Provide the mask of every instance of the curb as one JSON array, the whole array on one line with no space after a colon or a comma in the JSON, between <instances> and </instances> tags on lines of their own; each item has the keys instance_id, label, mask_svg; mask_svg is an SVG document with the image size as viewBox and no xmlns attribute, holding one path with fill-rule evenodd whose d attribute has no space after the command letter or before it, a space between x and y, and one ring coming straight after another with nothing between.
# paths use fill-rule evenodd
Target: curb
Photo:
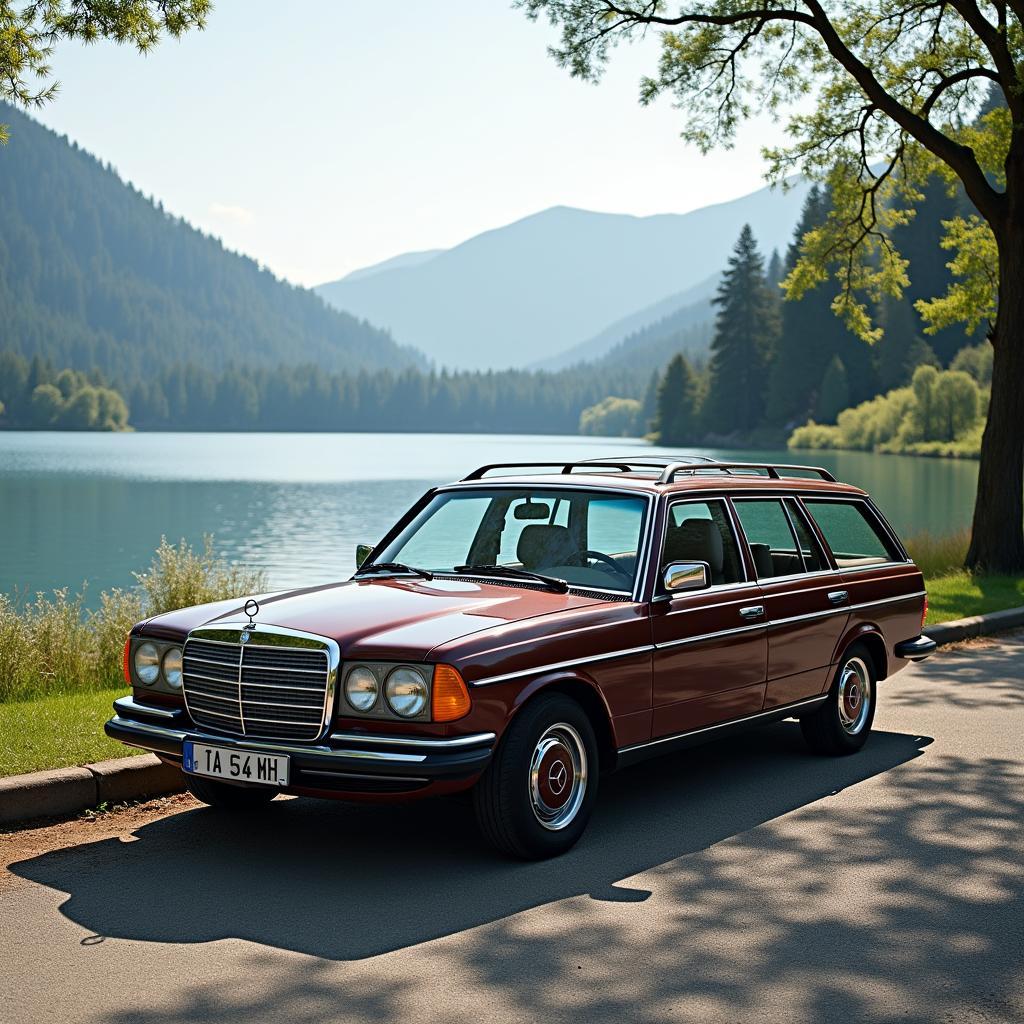
<instances>
[{"instance_id":1,"label":"curb","mask_svg":"<svg viewBox=\"0 0 1024 1024\"><path fill-rule=\"evenodd\" d=\"M104 803L114 803L177 792L184 790L180 768L162 762L153 754L104 761L80 767L65 768L0 778L0 825L19 823L35 818L69 816ZM975 637L993 634L1024 625L1024 606L928 626L927 635L940 646Z\"/></svg>"},{"instance_id":2,"label":"curb","mask_svg":"<svg viewBox=\"0 0 1024 1024\"><path fill-rule=\"evenodd\" d=\"M925 627L926 635L940 645L993 634L1024 625L1024 607L1018 607L936 624Z\"/></svg>"},{"instance_id":3,"label":"curb","mask_svg":"<svg viewBox=\"0 0 1024 1024\"><path fill-rule=\"evenodd\" d=\"M184 788L179 768L162 763L153 753L105 761L80 767L65 768L0 778L0 826L19 823L35 818L69 816L104 803L116 803L180 791Z\"/></svg>"}]
</instances>

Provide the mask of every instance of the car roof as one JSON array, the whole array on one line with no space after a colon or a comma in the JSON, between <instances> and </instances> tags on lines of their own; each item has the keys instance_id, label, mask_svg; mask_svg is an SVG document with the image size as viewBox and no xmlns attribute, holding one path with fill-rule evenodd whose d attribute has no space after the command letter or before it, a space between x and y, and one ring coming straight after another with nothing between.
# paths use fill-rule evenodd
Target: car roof
<instances>
[{"instance_id":1,"label":"car roof","mask_svg":"<svg viewBox=\"0 0 1024 1024\"><path fill-rule=\"evenodd\" d=\"M780 463L748 463L722 462L701 457L640 457L630 456L559 463L494 464L480 467L461 481L446 486L455 488L500 485L540 487L581 486L592 488L639 491L655 494L677 494L715 492L745 493L772 492L864 496L866 492L855 486L837 481L823 467L793 466ZM518 469L530 470L545 468L545 472L503 473L492 476L492 472Z\"/></svg>"}]
</instances>

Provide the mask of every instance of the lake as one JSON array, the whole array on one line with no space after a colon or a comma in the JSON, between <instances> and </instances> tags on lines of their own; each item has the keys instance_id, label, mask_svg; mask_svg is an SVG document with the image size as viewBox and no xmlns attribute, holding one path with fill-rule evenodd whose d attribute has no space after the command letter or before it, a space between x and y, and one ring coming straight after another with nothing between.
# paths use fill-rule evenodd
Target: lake
<instances>
[{"instance_id":1,"label":"lake","mask_svg":"<svg viewBox=\"0 0 1024 1024\"><path fill-rule=\"evenodd\" d=\"M95 605L102 589L133 584L132 571L146 568L161 537L200 544L205 533L214 533L217 550L227 558L265 569L275 589L345 578L354 570L354 545L378 540L394 520L429 486L459 478L481 463L663 453L639 440L547 436L392 434L0 433L0 591L26 593L88 584L88 604ZM699 453L721 458L815 463L870 491L901 533L926 529L943 533L970 523L977 473L977 463L858 453L737 452L705 449Z\"/></svg>"}]
</instances>

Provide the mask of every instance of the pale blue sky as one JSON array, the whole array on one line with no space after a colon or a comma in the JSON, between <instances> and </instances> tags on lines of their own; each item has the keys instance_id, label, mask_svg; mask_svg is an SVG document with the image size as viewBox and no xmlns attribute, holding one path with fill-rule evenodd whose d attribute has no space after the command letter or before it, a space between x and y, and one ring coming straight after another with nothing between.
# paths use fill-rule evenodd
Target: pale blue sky
<instances>
[{"instance_id":1,"label":"pale blue sky","mask_svg":"<svg viewBox=\"0 0 1024 1024\"><path fill-rule=\"evenodd\" d=\"M147 57L110 45L60 47L53 62L63 93L37 117L82 144L168 208L296 283L317 284L404 251L450 246L472 235L556 204L640 215L684 211L751 192L764 183L760 147L780 131L765 120L750 124L736 149L704 157L677 139L681 115L666 102L646 110L637 103L639 75L652 66L653 45L621 51L606 79L597 88L571 79L545 53L553 30L528 20L505 0L394 0L386 5L344 0L218 0L206 31L161 46Z\"/></svg>"}]
</instances>

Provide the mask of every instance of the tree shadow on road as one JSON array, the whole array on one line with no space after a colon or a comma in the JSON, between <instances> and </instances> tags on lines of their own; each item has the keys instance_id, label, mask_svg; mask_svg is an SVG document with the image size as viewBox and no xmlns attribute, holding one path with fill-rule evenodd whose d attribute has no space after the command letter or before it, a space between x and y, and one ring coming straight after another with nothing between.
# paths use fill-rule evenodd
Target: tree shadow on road
<instances>
[{"instance_id":1,"label":"tree shadow on road","mask_svg":"<svg viewBox=\"0 0 1024 1024\"><path fill-rule=\"evenodd\" d=\"M501 858L482 844L465 801L439 800L399 806L347 805L301 799L275 802L256 814L234 818L209 809L191 810L144 825L129 843L116 838L49 853L11 866L13 873L70 895L61 912L91 932L103 936L172 943L204 942L232 936L332 960L358 960L503 919L525 910L580 895L611 901L644 900L648 894L619 886L621 880L705 849L917 757L930 739L878 731L858 756L831 761L807 755L796 723L782 723L728 741L652 761L604 779L597 812L583 840L570 854L546 863L522 863Z\"/></svg>"}]
</instances>

